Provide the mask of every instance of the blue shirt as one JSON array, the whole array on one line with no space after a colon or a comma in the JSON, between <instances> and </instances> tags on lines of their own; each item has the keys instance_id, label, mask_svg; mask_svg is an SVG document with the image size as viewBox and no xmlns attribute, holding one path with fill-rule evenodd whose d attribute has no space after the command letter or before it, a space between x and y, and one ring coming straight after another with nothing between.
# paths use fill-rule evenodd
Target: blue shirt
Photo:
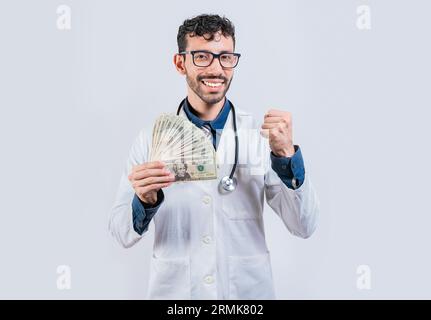
<instances>
[{"instance_id":1,"label":"blue shirt","mask_svg":"<svg viewBox=\"0 0 431 320\"><path fill-rule=\"evenodd\" d=\"M290 157L278 157L271 152L271 166L286 186L291 189L296 189L300 187L304 181L305 173L304 164L301 151L298 145L294 145L295 153ZM199 118L197 113L186 99L183 107L188 119L199 128L205 127L212 135L214 148L217 149L218 143L230 111L231 105L227 97L223 106L217 117L211 121L206 121ZM132 203L133 225L135 231L141 235L147 230L150 222L153 217L164 200L163 190L159 189L157 196L157 202L153 205L143 203L135 193Z\"/></svg>"},{"instance_id":2,"label":"blue shirt","mask_svg":"<svg viewBox=\"0 0 431 320\"><path fill-rule=\"evenodd\" d=\"M197 112L193 108L186 98L184 105L184 110L189 120L199 128L208 127L211 131L213 142L214 148L217 149L218 144L220 140L221 134L224 127L230 111L231 105L228 99L225 99L225 102L217 117L211 121L206 121L201 119L197 116Z\"/></svg>"}]
</instances>

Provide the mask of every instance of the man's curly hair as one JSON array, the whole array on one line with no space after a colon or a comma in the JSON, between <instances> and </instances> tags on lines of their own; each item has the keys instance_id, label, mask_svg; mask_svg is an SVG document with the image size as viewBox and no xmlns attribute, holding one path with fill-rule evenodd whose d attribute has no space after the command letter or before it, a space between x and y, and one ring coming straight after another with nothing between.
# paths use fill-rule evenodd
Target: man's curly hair
<instances>
[{"instance_id":1,"label":"man's curly hair","mask_svg":"<svg viewBox=\"0 0 431 320\"><path fill-rule=\"evenodd\" d=\"M178 32L177 37L178 48L179 52L185 51L187 46L187 41L186 37L188 33L190 37L197 36L203 36L206 40L211 41L213 40L216 33L221 31L222 35L226 37L231 36L235 47L235 30L234 26L230 20L225 17L221 17L217 15L202 14L193 18L185 20L179 28Z\"/></svg>"}]
</instances>

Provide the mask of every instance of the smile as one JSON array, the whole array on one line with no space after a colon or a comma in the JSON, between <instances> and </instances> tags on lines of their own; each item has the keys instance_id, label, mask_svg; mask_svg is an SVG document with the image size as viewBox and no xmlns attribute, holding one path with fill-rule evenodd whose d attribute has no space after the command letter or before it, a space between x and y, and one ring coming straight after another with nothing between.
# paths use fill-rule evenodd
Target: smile
<instances>
[{"instance_id":1,"label":"smile","mask_svg":"<svg viewBox=\"0 0 431 320\"><path fill-rule=\"evenodd\" d=\"M224 82L214 82L202 81L202 83L203 83L207 86L213 88L219 87L223 85Z\"/></svg>"}]
</instances>

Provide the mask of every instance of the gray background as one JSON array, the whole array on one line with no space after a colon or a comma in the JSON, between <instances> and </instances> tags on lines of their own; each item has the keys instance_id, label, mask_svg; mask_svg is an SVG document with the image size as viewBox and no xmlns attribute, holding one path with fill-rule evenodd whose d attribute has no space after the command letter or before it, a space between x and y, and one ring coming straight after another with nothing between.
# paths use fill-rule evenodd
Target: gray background
<instances>
[{"instance_id":1,"label":"gray background","mask_svg":"<svg viewBox=\"0 0 431 320\"><path fill-rule=\"evenodd\" d=\"M301 145L306 164L321 201L320 226L308 241L292 237L269 207L265 210L265 226L278 298L347 298L360 299L391 298L431 298L430 218L429 191L431 153L429 149L430 65L431 4L427 1L364 0L254 1L213 1L205 5L195 1L0 1L0 138L1 142L0 219L0 298L128 298L145 298L153 236L153 224L148 236L130 250L121 249L108 232L108 217L130 146L141 128L151 125L160 112L173 112L186 91L185 82L176 72L172 63L178 27L185 18L204 12L224 14L235 23L237 30L237 51L243 54L228 96L239 107L250 111L259 119L270 106L293 112L295 143ZM72 29L67 31L58 30L56 9L63 3L72 8ZM371 7L371 30L358 30L356 7L365 4ZM68 265L71 269L71 290L57 290L57 265ZM371 267L371 290L359 290L356 285L358 265Z\"/></svg>"}]
</instances>

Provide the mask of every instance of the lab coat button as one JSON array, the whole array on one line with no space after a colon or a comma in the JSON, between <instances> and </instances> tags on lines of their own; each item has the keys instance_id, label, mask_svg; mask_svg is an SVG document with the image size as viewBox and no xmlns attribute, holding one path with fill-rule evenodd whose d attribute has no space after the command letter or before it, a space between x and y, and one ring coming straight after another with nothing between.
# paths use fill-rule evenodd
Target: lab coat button
<instances>
[{"instance_id":1,"label":"lab coat button","mask_svg":"<svg viewBox=\"0 0 431 320\"><path fill-rule=\"evenodd\" d=\"M211 201L211 197L209 196L204 196L202 201L204 202L202 203L209 204Z\"/></svg>"},{"instance_id":2,"label":"lab coat button","mask_svg":"<svg viewBox=\"0 0 431 320\"><path fill-rule=\"evenodd\" d=\"M204 282L208 284L212 284L214 282L214 278L210 275L209 275L204 278Z\"/></svg>"},{"instance_id":3,"label":"lab coat button","mask_svg":"<svg viewBox=\"0 0 431 320\"><path fill-rule=\"evenodd\" d=\"M205 244L210 244L211 242L211 237L207 235L208 236L204 236L202 240Z\"/></svg>"}]
</instances>

